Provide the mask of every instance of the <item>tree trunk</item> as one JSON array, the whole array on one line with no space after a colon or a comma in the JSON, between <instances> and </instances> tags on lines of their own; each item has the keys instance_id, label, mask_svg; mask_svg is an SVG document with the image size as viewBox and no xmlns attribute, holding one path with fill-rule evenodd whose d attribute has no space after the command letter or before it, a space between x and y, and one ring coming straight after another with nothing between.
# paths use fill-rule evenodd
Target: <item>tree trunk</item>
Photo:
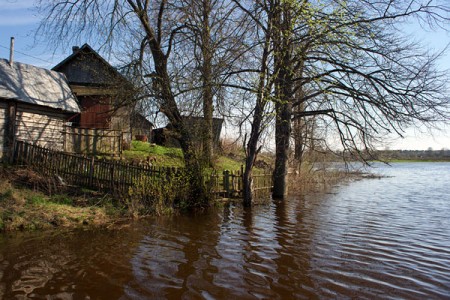
<instances>
[{"instance_id":1,"label":"tree trunk","mask_svg":"<svg viewBox=\"0 0 450 300\"><path fill-rule=\"evenodd\" d=\"M195 154L194 150L192 137L190 132L184 123L179 109L175 100L175 97L172 91L171 82L167 68L167 56L163 51L158 39L155 35L155 33L149 22L148 15L142 8L134 4L131 0L127 0L138 16L147 36L147 38L152 55L156 75L154 78L154 85L157 98L160 103L160 110L168 119L176 132L183 153L186 170L189 171L187 175L191 190L190 197L192 206L201 203L207 196L202 184L202 166L199 165L199 161Z\"/></svg>"},{"instance_id":2,"label":"tree trunk","mask_svg":"<svg viewBox=\"0 0 450 300\"><path fill-rule=\"evenodd\" d=\"M213 144L213 105L212 74L212 46L211 42L209 18L211 10L211 5L210 0L203 0L202 15L202 54L203 58L202 65L203 99L203 109L204 123L202 140L203 160L206 166L212 166Z\"/></svg>"},{"instance_id":3,"label":"tree trunk","mask_svg":"<svg viewBox=\"0 0 450 300\"><path fill-rule=\"evenodd\" d=\"M260 149L257 146L260 138L261 130L265 109L267 103L266 94L266 77L268 68L267 63L269 55L269 51L272 31L272 20L273 14L269 11L268 18L268 27L266 33L265 40L261 62L261 68L259 74L259 80L255 107L249 140L247 144L246 152L245 169L243 176L243 202L244 206L251 206L253 198L252 179L252 175L253 167Z\"/></svg>"},{"instance_id":4,"label":"tree trunk","mask_svg":"<svg viewBox=\"0 0 450 300\"><path fill-rule=\"evenodd\" d=\"M243 205L247 207L252 205L253 198L253 190L252 185L253 181L252 177L253 161L250 161L255 158L253 157L247 156L246 159L245 164L245 168L243 176Z\"/></svg>"},{"instance_id":5,"label":"tree trunk","mask_svg":"<svg viewBox=\"0 0 450 300\"><path fill-rule=\"evenodd\" d=\"M275 135L276 135L276 149L275 166L273 174L273 188L272 197L278 199L284 199L287 195L288 190L287 189L288 160L289 154L289 143L291 132L291 125L292 105L291 101L286 103L277 103L276 107L277 115Z\"/></svg>"},{"instance_id":6,"label":"tree trunk","mask_svg":"<svg viewBox=\"0 0 450 300\"><path fill-rule=\"evenodd\" d=\"M274 49L275 57L274 61L275 67L275 74L276 118L275 131L276 151L275 166L273 174L273 189L272 194L273 198L284 199L287 195L287 178L288 168L289 142L291 134L292 103L293 101L293 78L294 74L293 70L292 50L293 46L292 43L291 10L288 2L282 2L277 6L279 7L276 11L277 15L275 19L279 26L275 27L279 29L274 39Z\"/></svg>"},{"instance_id":7,"label":"tree trunk","mask_svg":"<svg viewBox=\"0 0 450 300\"><path fill-rule=\"evenodd\" d=\"M252 171L255 162L260 149L257 149L257 144L259 141L261 126L263 115L264 108L261 103L257 103L255 110L254 117L251 129L251 134L247 146L245 165L245 170L243 176L243 202L244 206L251 206L253 198L252 179Z\"/></svg>"}]
</instances>

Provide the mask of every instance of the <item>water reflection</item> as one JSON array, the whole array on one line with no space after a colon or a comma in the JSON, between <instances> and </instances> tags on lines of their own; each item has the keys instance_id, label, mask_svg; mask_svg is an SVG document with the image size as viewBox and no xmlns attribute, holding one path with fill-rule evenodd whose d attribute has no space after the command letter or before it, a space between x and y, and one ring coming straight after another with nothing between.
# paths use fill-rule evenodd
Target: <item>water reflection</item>
<instances>
[{"instance_id":1,"label":"water reflection","mask_svg":"<svg viewBox=\"0 0 450 300\"><path fill-rule=\"evenodd\" d=\"M0 298L9 299L241 299L331 299L340 298L389 299L446 299L450 294L450 188L447 183L450 173L450 164L400 165L390 169L378 169L390 177L379 179L363 180L336 188L333 193L298 196L249 209L230 204L203 214L174 216L141 221L117 231L83 231L54 234L33 234L13 237L3 236L0 242Z\"/></svg>"},{"instance_id":2,"label":"water reflection","mask_svg":"<svg viewBox=\"0 0 450 300\"><path fill-rule=\"evenodd\" d=\"M180 299L181 297L194 298L200 297L204 291L212 290L211 276L218 271L211 261L220 257L215 248L218 240L218 227L220 223L220 217L216 214L207 214L209 215L178 216L169 219L161 218L150 224L145 236L130 262L133 270L133 280L127 284L124 297L136 299L140 299L148 297L153 299L158 298Z\"/></svg>"},{"instance_id":3,"label":"water reflection","mask_svg":"<svg viewBox=\"0 0 450 300\"><path fill-rule=\"evenodd\" d=\"M128 231L125 237L122 232L100 231L80 231L76 232L28 234L13 236L3 236L0 241L3 257L0 258L2 290L0 294L5 299L25 299L36 298L59 299L103 299L109 295L115 295L114 298L123 293L123 285L130 280L130 274L128 261L130 257L130 250L134 247L133 243L139 240L142 235L137 231Z\"/></svg>"}]
</instances>

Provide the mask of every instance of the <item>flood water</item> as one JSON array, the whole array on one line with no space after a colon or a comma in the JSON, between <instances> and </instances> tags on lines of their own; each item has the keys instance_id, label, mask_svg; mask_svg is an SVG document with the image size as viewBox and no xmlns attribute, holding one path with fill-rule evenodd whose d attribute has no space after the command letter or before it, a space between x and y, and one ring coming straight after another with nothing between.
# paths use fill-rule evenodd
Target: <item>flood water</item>
<instances>
[{"instance_id":1,"label":"flood water","mask_svg":"<svg viewBox=\"0 0 450 300\"><path fill-rule=\"evenodd\" d=\"M5 299L313 299L450 299L450 163L399 163L389 167L380 166L374 171L388 176L380 179L364 179L334 188L328 192L290 197L286 202L275 202L249 209L231 205L201 214L149 219L137 222L119 230L103 230L5 235L0 238L0 295Z\"/></svg>"}]
</instances>

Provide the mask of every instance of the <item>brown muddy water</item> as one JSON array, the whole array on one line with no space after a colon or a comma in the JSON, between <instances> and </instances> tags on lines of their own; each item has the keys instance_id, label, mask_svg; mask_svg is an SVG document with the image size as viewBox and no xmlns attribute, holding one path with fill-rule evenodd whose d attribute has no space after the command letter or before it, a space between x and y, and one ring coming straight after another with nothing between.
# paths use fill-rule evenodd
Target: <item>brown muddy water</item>
<instances>
[{"instance_id":1,"label":"brown muddy water","mask_svg":"<svg viewBox=\"0 0 450 300\"><path fill-rule=\"evenodd\" d=\"M328 193L293 196L284 202L274 202L248 210L234 205L215 209L203 214L150 219L136 222L120 230L105 230L5 235L0 237L0 294L3 299L304 299L450 299L450 163L407 163L378 168L376 172L390 176L380 179L365 179L337 187Z\"/></svg>"}]
</instances>

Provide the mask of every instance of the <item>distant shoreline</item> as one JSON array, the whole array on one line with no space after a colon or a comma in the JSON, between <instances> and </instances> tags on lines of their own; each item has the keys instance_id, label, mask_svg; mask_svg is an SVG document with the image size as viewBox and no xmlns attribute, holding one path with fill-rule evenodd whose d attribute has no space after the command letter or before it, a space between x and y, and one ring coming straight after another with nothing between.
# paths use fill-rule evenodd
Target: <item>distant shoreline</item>
<instances>
[{"instance_id":1,"label":"distant shoreline","mask_svg":"<svg viewBox=\"0 0 450 300\"><path fill-rule=\"evenodd\" d=\"M420 159L380 159L389 163L393 163L408 162L412 163L415 162L431 162L429 163L436 162L450 162L450 158L436 159L422 159L418 158Z\"/></svg>"},{"instance_id":2,"label":"distant shoreline","mask_svg":"<svg viewBox=\"0 0 450 300\"><path fill-rule=\"evenodd\" d=\"M441 150L379 150L375 152L375 156L381 160L384 160L390 162L398 161L405 162L450 162L450 150L443 149Z\"/></svg>"}]
</instances>

